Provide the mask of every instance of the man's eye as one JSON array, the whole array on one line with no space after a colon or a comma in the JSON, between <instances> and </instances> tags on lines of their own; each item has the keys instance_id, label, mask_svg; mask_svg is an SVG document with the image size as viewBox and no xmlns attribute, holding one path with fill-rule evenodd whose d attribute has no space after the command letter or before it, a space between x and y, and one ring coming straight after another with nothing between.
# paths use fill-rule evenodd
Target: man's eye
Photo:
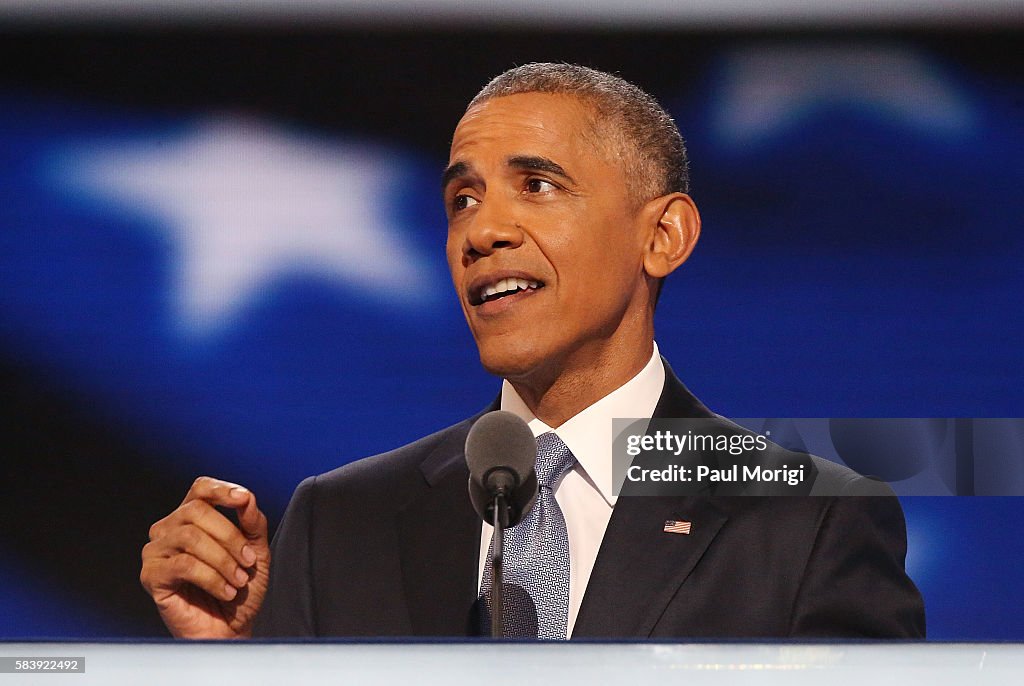
<instances>
[{"instance_id":1,"label":"man's eye","mask_svg":"<svg viewBox=\"0 0 1024 686\"><path fill-rule=\"evenodd\" d=\"M471 196L466 194L458 194L453 201L453 206L456 211L460 211L478 203L479 201Z\"/></svg>"},{"instance_id":2,"label":"man's eye","mask_svg":"<svg viewBox=\"0 0 1024 686\"><path fill-rule=\"evenodd\" d=\"M556 186L550 182L543 179L535 178L528 180L526 186L527 193L537 193L548 192L556 189Z\"/></svg>"}]
</instances>

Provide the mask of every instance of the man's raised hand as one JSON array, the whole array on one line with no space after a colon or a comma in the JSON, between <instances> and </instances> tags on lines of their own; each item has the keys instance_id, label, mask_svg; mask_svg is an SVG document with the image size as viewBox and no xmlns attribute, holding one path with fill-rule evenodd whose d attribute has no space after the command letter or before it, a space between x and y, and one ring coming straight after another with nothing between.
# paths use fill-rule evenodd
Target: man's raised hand
<instances>
[{"instance_id":1,"label":"man's raised hand","mask_svg":"<svg viewBox=\"0 0 1024 686\"><path fill-rule=\"evenodd\" d=\"M181 505L150 528L150 542L143 547L140 580L156 604L162 618L173 636L182 638L213 639L245 638L251 636L252 625L266 593L269 575L270 553L267 532L267 519L257 507L255 496L242 486L208 477L199 477L193 484ZM239 527L217 510L216 506L236 509Z\"/></svg>"}]
</instances>

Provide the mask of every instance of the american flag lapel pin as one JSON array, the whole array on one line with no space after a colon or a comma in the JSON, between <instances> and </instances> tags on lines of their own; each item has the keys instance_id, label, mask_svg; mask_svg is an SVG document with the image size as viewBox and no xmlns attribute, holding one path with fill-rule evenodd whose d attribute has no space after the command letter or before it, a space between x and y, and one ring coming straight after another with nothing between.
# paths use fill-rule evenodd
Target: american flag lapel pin
<instances>
[{"instance_id":1,"label":"american flag lapel pin","mask_svg":"<svg viewBox=\"0 0 1024 686\"><path fill-rule=\"evenodd\" d=\"M692 524L690 521L680 520L665 520L663 531L667 533L670 533L687 535L691 533Z\"/></svg>"}]
</instances>

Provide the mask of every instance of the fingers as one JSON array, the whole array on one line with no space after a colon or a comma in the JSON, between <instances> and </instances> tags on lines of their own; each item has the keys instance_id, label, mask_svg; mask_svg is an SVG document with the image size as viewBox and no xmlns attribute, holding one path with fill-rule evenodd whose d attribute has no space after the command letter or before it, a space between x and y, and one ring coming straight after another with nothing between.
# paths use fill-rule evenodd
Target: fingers
<instances>
[{"instance_id":1,"label":"fingers","mask_svg":"<svg viewBox=\"0 0 1024 686\"><path fill-rule=\"evenodd\" d=\"M195 524L185 524L171 529L163 538L146 545L151 549L143 551L144 557L150 554L164 558L175 559L181 556L191 556L208 568L220 574L220 585L227 584L237 588L243 588L249 580L249 573L242 567L250 565L237 560L221 542L217 540L206 531ZM165 583L176 584L183 579L176 577L165 579Z\"/></svg>"},{"instance_id":2,"label":"fingers","mask_svg":"<svg viewBox=\"0 0 1024 686\"><path fill-rule=\"evenodd\" d=\"M267 540L267 519L257 507L255 495L242 486L234 483L203 476L196 479L182 504L186 505L194 501L199 500L218 506L236 508L242 530L249 539L265 544Z\"/></svg>"},{"instance_id":3,"label":"fingers","mask_svg":"<svg viewBox=\"0 0 1024 686\"><path fill-rule=\"evenodd\" d=\"M201 476L196 479L183 500L182 505L186 504L194 500L201 500L219 506L238 508L244 507L252 494L245 488L237 484L205 476Z\"/></svg>"},{"instance_id":4,"label":"fingers","mask_svg":"<svg viewBox=\"0 0 1024 686\"><path fill-rule=\"evenodd\" d=\"M245 488L232 483L201 476L194 483L180 506L150 528L150 543L143 548L143 585L152 591L156 589L174 591L184 583L193 583L218 599L229 600L248 583L258 560L269 561L266 518L257 506L255 496ZM240 529L214 506L233 507L239 512Z\"/></svg>"},{"instance_id":5,"label":"fingers","mask_svg":"<svg viewBox=\"0 0 1024 686\"><path fill-rule=\"evenodd\" d=\"M150 561L144 569L143 585L152 591L159 589L153 588L154 583L169 582L168 590L173 590L184 584L192 584L218 600L229 602L237 596L238 590L235 586L227 582L220 572L193 555L182 553L168 557L159 557ZM153 594L159 603L160 594Z\"/></svg>"},{"instance_id":6,"label":"fingers","mask_svg":"<svg viewBox=\"0 0 1024 686\"><path fill-rule=\"evenodd\" d=\"M168 554L175 552L194 552L181 546L197 539L193 529L202 531L239 564L247 567L252 565L257 557L249 540L236 526L210 504L201 500L195 500L186 502L165 518L154 524L150 531L150 540Z\"/></svg>"}]
</instances>

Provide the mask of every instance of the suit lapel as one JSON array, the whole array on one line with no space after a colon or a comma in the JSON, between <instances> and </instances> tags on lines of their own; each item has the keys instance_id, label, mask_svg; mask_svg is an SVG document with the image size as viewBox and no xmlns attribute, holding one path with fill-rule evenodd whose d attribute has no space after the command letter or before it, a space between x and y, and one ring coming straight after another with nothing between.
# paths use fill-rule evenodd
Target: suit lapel
<instances>
[{"instance_id":1,"label":"suit lapel","mask_svg":"<svg viewBox=\"0 0 1024 686\"><path fill-rule=\"evenodd\" d=\"M474 606L477 594L478 559L481 522L472 507L467 492L468 472L464 456L465 439L474 418L453 429L441 444L422 462L423 488L400 511L398 520L399 542L405 593L413 635L452 636L474 635L478 632Z\"/></svg>"},{"instance_id":2,"label":"suit lapel","mask_svg":"<svg viewBox=\"0 0 1024 686\"><path fill-rule=\"evenodd\" d=\"M648 637L669 604L728 518L705 497L685 497L631 496L618 499L600 549L573 632L573 637ZM668 533L663 530L666 520L683 520L693 523L690 535Z\"/></svg>"},{"instance_id":3,"label":"suit lapel","mask_svg":"<svg viewBox=\"0 0 1024 686\"><path fill-rule=\"evenodd\" d=\"M574 628L573 637L649 637L659 619L716 536L728 517L706 497L623 496L618 499L600 548ZM665 386L654 414L655 418L715 416L688 391L665 362L666 377ZM667 520L683 520L693 523L690 535L664 532L664 525Z\"/></svg>"}]
</instances>

